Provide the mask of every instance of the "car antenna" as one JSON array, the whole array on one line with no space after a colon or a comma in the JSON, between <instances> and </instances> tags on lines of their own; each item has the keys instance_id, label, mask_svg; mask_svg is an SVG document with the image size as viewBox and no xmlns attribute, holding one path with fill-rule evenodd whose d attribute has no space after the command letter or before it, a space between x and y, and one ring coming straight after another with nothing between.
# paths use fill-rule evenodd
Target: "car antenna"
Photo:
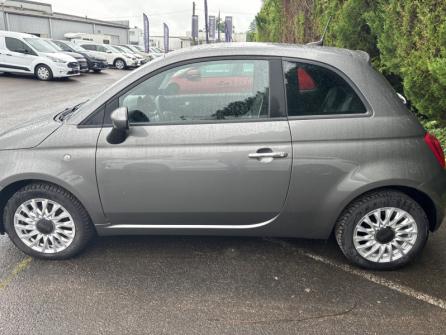
<instances>
[{"instance_id":1,"label":"car antenna","mask_svg":"<svg viewBox=\"0 0 446 335\"><path fill-rule=\"evenodd\" d=\"M307 45L323 46L324 44L324 40L330 24L332 19L332 16L330 16L325 26L325 27L324 31L320 40L318 41L307 43Z\"/></svg>"}]
</instances>

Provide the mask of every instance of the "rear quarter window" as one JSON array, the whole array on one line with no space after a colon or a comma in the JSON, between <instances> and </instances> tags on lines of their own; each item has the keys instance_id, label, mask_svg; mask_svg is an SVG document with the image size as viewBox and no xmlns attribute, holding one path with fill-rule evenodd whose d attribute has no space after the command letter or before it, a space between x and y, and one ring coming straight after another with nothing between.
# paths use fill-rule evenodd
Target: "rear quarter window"
<instances>
[{"instance_id":1,"label":"rear quarter window","mask_svg":"<svg viewBox=\"0 0 446 335\"><path fill-rule=\"evenodd\" d=\"M353 114L363 114L368 112L364 104L350 84L338 74L327 68L318 65L295 62L285 62L284 66L288 111L288 116L321 116Z\"/></svg>"}]
</instances>

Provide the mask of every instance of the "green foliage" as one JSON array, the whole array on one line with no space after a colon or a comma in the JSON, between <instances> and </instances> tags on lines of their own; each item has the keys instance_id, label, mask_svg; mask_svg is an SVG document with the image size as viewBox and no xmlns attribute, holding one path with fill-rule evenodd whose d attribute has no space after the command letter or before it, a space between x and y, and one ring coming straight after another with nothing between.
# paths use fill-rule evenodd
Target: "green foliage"
<instances>
[{"instance_id":1,"label":"green foliage","mask_svg":"<svg viewBox=\"0 0 446 335\"><path fill-rule=\"evenodd\" d=\"M312 31L321 33L330 16L332 20L324 44L340 47L367 51L371 56L373 65L379 69L389 80L396 90L402 92L409 100L416 111L432 120L446 120L446 1L431 0L286 0L265 0L263 6L256 19L257 27L255 38L259 41L288 42L306 43L305 32ZM444 127L438 127L439 137L444 138ZM307 8L303 17L301 8Z\"/></svg>"},{"instance_id":2,"label":"green foliage","mask_svg":"<svg viewBox=\"0 0 446 335\"><path fill-rule=\"evenodd\" d=\"M256 36L256 41L262 41L279 42L281 41L283 20L282 11L282 0L265 0L262 7L255 20L257 29Z\"/></svg>"}]
</instances>

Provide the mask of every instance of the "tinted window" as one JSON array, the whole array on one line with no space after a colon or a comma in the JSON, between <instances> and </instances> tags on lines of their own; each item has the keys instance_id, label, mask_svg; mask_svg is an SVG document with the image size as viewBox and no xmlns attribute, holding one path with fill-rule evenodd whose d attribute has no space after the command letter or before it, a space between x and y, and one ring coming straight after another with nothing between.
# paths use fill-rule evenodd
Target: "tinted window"
<instances>
[{"instance_id":1,"label":"tinted window","mask_svg":"<svg viewBox=\"0 0 446 335\"><path fill-rule=\"evenodd\" d=\"M194 122L218 120L241 120L267 118L269 114L269 62L261 60L227 60L223 61L202 62L171 69L154 76L137 86L119 98L119 107L124 106L128 108L131 123L146 122L154 123L179 122Z\"/></svg>"},{"instance_id":2,"label":"tinted window","mask_svg":"<svg viewBox=\"0 0 446 335\"><path fill-rule=\"evenodd\" d=\"M340 76L334 72L326 68L317 65L289 62L285 62L284 66L286 82L287 99L289 116L323 115L367 113L367 111L361 100L350 85Z\"/></svg>"},{"instance_id":3,"label":"tinted window","mask_svg":"<svg viewBox=\"0 0 446 335\"><path fill-rule=\"evenodd\" d=\"M11 51L20 53L24 53L35 54L28 46L20 40L15 38L5 37L5 39L6 47Z\"/></svg>"},{"instance_id":4,"label":"tinted window","mask_svg":"<svg viewBox=\"0 0 446 335\"><path fill-rule=\"evenodd\" d=\"M82 45L83 48L87 50L96 51L96 46L94 45L88 44L84 44L86 45Z\"/></svg>"}]
</instances>

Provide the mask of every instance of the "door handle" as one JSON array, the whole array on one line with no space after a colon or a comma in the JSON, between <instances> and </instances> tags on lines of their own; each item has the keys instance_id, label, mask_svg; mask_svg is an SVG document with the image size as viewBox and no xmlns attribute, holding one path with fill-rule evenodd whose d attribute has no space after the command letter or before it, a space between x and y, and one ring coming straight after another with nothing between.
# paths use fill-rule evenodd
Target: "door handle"
<instances>
[{"instance_id":1,"label":"door handle","mask_svg":"<svg viewBox=\"0 0 446 335\"><path fill-rule=\"evenodd\" d=\"M284 152L258 152L254 153L251 153L247 156L252 159L271 158L286 158L288 155L288 153Z\"/></svg>"}]
</instances>

